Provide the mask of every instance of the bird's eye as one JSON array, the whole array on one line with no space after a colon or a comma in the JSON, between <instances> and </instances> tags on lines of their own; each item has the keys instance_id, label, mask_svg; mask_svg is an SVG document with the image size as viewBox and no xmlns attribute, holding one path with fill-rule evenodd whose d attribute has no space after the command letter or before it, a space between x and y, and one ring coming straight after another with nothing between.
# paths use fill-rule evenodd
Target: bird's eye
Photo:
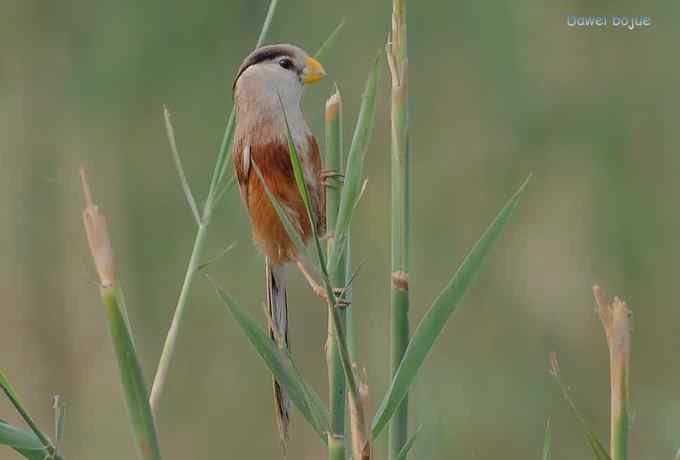
<instances>
[{"instance_id":1,"label":"bird's eye","mask_svg":"<svg viewBox=\"0 0 680 460\"><path fill-rule=\"evenodd\" d=\"M293 66L293 64L291 60L287 58L284 58L279 61L279 65L283 68L287 70L290 70Z\"/></svg>"}]
</instances>

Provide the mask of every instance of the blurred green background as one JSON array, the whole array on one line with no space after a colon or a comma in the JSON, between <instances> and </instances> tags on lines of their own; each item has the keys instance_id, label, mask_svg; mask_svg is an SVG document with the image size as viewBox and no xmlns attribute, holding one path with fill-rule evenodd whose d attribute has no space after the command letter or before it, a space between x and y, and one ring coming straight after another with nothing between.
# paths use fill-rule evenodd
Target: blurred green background
<instances>
[{"instance_id":1,"label":"blurred green background","mask_svg":"<svg viewBox=\"0 0 680 460\"><path fill-rule=\"evenodd\" d=\"M608 438L608 353L589 288L595 282L627 300L634 312L632 459L670 459L680 444L680 313L672 263L678 260L677 161L677 7L668 3L557 1L440 1L409 4L414 211L412 292L414 325L490 220L530 171L535 175L516 214L419 375L411 401L412 427L424 424L412 458L519 459L538 458L546 419L553 421L555 459L590 458L578 424L546 371L548 353L556 350L572 394L603 440ZM125 407L81 223L78 165L87 165L96 198L109 217L116 256L147 381L151 381L191 248L195 228L173 167L163 125L162 104L170 106L185 166L198 197L204 197L231 102L230 86L236 67L255 42L268 4L263 0L186 2L153 0L87 1L3 0L0 18L0 252L0 364L44 428L52 425L51 394L60 393L67 403L66 453L69 458L133 458ZM206 280L198 278L160 412L159 429L165 459L279 458L270 391L270 376ZM336 80L344 96L347 144L370 61L384 43L389 26L390 2L281 0L268 42L293 42L313 53L342 18L347 19L343 33L324 63L331 77L309 90L304 103L310 127L321 136L323 103ZM388 79L383 71L375 133L367 161L368 190L354 222L353 259L367 262L355 284L354 304L361 364L367 367L372 403L377 404L388 382ZM211 269L211 273L259 317L264 296L263 263L250 240L246 216L235 191L218 207L207 250L213 255L235 240L239 245ZM296 274L290 292L293 354L307 379L325 396L325 311ZM568 14L648 15L653 25L645 30L579 29L565 25ZM288 459L317 459L325 456L316 436L296 413ZM19 423L8 403L1 400L0 417ZM9 450L1 449L0 458L15 458Z\"/></svg>"}]
</instances>

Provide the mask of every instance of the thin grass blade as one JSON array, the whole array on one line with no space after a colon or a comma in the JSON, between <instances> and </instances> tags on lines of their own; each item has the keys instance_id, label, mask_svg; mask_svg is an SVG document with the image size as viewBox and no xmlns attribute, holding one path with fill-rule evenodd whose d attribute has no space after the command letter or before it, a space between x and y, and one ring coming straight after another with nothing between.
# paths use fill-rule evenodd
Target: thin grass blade
<instances>
[{"instance_id":1,"label":"thin grass blade","mask_svg":"<svg viewBox=\"0 0 680 460\"><path fill-rule=\"evenodd\" d=\"M338 37L345 24L344 18L336 27L331 33L318 50L314 56L316 60L322 61L326 53L330 50L337 40Z\"/></svg>"},{"instance_id":2,"label":"thin grass blade","mask_svg":"<svg viewBox=\"0 0 680 460\"><path fill-rule=\"evenodd\" d=\"M222 138L217 155L216 163L211 176L209 191L203 208L202 223L197 230L191 255L187 266L183 283L178 297L174 315L164 343L151 390L150 403L153 410L157 412L159 403L175 352L180 328L186 316L189 295L198 266L202 258L209 227L213 211L222 196L233 184L233 179L226 188L223 184L234 136L235 112L234 107L232 107ZM272 0L269 7L256 47L260 46L264 41L268 33L278 1Z\"/></svg>"},{"instance_id":3,"label":"thin grass blade","mask_svg":"<svg viewBox=\"0 0 680 460\"><path fill-rule=\"evenodd\" d=\"M279 94L279 99L287 132L287 139L289 151L289 155L291 162L294 175L294 178L306 208L310 222L314 232L317 217L314 212L311 206L311 198L304 178L304 174L297 150L294 142L281 96Z\"/></svg>"},{"instance_id":4,"label":"thin grass blade","mask_svg":"<svg viewBox=\"0 0 680 460\"><path fill-rule=\"evenodd\" d=\"M197 268L198 271L202 271L217 262L221 259L229 252L237 246L237 242L233 242L218 253L218 254L207 261L199 265Z\"/></svg>"},{"instance_id":5,"label":"thin grass blade","mask_svg":"<svg viewBox=\"0 0 680 460\"><path fill-rule=\"evenodd\" d=\"M321 400L314 390L306 383L294 364L289 354L275 345L261 327L246 313L237 300L212 282L220 298L224 303L245 334L252 346L287 392L291 399L324 442L327 442L326 435L329 430L329 415Z\"/></svg>"},{"instance_id":6,"label":"thin grass blade","mask_svg":"<svg viewBox=\"0 0 680 460\"><path fill-rule=\"evenodd\" d=\"M1 371L0 374L0 386L10 401L22 418L27 424L41 443L44 449L53 450L53 446L52 443L46 434L39 428L21 402L18 396L5 376Z\"/></svg>"},{"instance_id":7,"label":"thin grass blade","mask_svg":"<svg viewBox=\"0 0 680 460\"><path fill-rule=\"evenodd\" d=\"M259 168L253 159L252 164L257 175L262 184L268 198L274 207L276 212L284 227L289 237L294 244L299 253L302 254L305 252L305 246L300 231L293 223L281 204L269 189Z\"/></svg>"},{"instance_id":8,"label":"thin grass blade","mask_svg":"<svg viewBox=\"0 0 680 460\"><path fill-rule=\"evenodd\" d=\"M237 182L235 174L227 181L222 181L223 186L222 184L218 189L215 194L215 198L213 202L213 206L216 206L231 189L233 189Z\"/></svg>"},{"instance_id":9,"label":"thin grass blade","mask_svg":"<svg viewBox=\"0 0 680 460\"><path fill-rule=\"evenodd\" d=\"M341 194L340 205L335 232L335 242L328 265L330 270L338 270L342 254L346 247L345 241L349 230L355 204L362 188L363 178L363 166L373 130L374 118L376 107L376 96L377 86L380 75L380 54L378 54L369 75L362 98L361 106L347 160L344 183Z\"/></svg>"},{"instance_id":10,"label":"thin grass blade","mask_svg":"<svg viewBox=\"0 0 680 460\"><path fill-rule=\"evenodd\" d=\"M171 114L168 108L164 104L163 109L166 131L172 154L174 163L187 201L197 225L201 225L201 219L199 210L188 180L186 176L178 149L173 125L171 119Z\"/></svg>"},{"instance_id":11,"label":"thin grass blade","mask_svg":"<svg viewBox=\"0 0 680 460\"><path fill-rule=\"evenodd\" d=\"M373 436L377 437L390 419L406 395L419 369L438 337L447 321L463 297L466 290L478 272L484 259L491 249L505 227L511 214L518 205L520 197L529 181L530 175L498 214L466 257L448 284L435 300L428 310L415 331L407 347L400 365L382 402L373 420Z\"/></svg>"},{"instance_id":12,"label":"thin grass blade","mask_svg":"<svg viewBox=\"0 0 680 460\"><path fill-rule=\"evenodd\" d=\"M555 354L552 354L550 358L550 373L554 378L560 389L564 398L567 402L572 411L579 421L583 428L586 439L593 452L595 460L611 460L611 458L602 444L599 440L592 427L587 421L577 407L561 377L559 365Z\"/></svg>"},{"instance_id":13,"label":"thin grass blade","mask_svg":"<svg viewBox=\"0 0 680 460\"><path fill-rule=\"evenodd\" d=\"M324 282L327 291L328 299L334 299L333 290L330 281L323 248L316 230L316 225L318 217L315 211L312 207L311 200L308 188L304 178L304 174L297 150L292 135L283 103L279 94L279 98L287 132L287 138L289 154L296 184L299 192L303 200L311 229L312 237L315 245L318 263Z\"/></svg>"},{"instance_id":14,"label":"thin grass blade","mask_svg":"<svg viewBox=\"0 0 680 460\"><path fill-rule=\"evenodd\" d=\"M544 438L543 452L542 459L545 460L551 460L551 432L550 421L548 420L546 424L546 428Z\"/></svg>"},{"instance_id":15,"label":"thin grass blade","mask_svg":"<svg viewBox=\"0 0 680 460\"><path fill-rule=\"evenodd\" d=\"M395 460L402 460L406 459L408 454L413 446L419 433L422 428L422 424L416 430L409 438L406 442L397 456Z\"/></svg>"},{"instance_id":16,"label":"thin grass blade","mask_svg":"<svg viewBox=\"0 0 680 460\"><path fill-rule=\"evenodd\" d=\"M204 222L207 213L209 215L212 211L212 201L215 197L215 193L223 179L226 171L232 143L233 139L235 119L235 110L232 108L223 136L219 151L218 156L211 180L210 190L208 196L207 204L204 210ZM255 48L259 48L264 42L268 34L278 2L278 0L272 0L270 4L257 41Z\"/></svg>"},{"instance_id":17,"label":"thin grass blade","mask_svg":"<svg viewBox=\"0 0 680 460\"><path fill-rule=\"evenodd\" d=\"M261 31L256 44L256 49L263 45L269 31L278 2L278 0L272 0L270 3Z\"/></svg>"}]
</instances>

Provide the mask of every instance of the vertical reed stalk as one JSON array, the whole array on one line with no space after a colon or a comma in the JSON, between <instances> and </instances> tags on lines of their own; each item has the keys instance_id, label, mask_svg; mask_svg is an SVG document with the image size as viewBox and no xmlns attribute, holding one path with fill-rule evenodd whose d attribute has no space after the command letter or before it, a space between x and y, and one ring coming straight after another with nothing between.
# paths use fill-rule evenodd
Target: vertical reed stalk
<instances>
[{"instance_id":1,"label":"vertical reed stalk","mask_svg":"<svg viewBox=\"0 0 680 460\"><path fill-rule=\"evenodd\" d=\"M629 403L629 379L631 336L631 313L626 304L617 297L610 303L606 300L604 293L598 286L594 286L593 290L598 306L598 312L606 335L610 356L610 395L611 401L610 454L611 460L628 460Z\"/></svg>"},{"instance_id":2,"label":"vertical reed stalk","mask_svg":"<svg viewBox=\"0 0 680 460\"><path fill-rule=\"evenodd\" d=\"M391 344L391 367L392 377L396 374L409 341L409 270L410 260L409 247L410 225L410 154L409 150L407 73L408 69L405 0L393 0L392 29L386 48L386 54L392 81L391 104ZM395 460L408 440L408 400L404 398L389 426L389 459Z\"/></svg>"},{"instance_id":3,"label":"vertical reed stalk","mask_svg":"<svg viewBox=\"0 0 680 460\"><path fill-rule=\"evenodd\" d=\"M346 383L344 371L333 326L332 310L335 306L329 305L328 330L328 337L326 346L329 386L330 418L330 431L328 439L329 453L328 460L345 460L345 423L346 401ZM326 102L325 119L326 159L325 164L327 170L339 173L343 167L341 101L340 94L337 90ZM339 181L328 177L329 185L326 189L326 217L327 233L332 236L328 239L327 250L328 258L332 252L332 246L335 241L333 237L335 229L340 201ZM331 267L329 271L329 278L333 286L345 286L345 265L342 260L338 267ZM344 330L346 329L345 313L344 309L339 312L340 319Z\"/></svg>"}]
</instances>

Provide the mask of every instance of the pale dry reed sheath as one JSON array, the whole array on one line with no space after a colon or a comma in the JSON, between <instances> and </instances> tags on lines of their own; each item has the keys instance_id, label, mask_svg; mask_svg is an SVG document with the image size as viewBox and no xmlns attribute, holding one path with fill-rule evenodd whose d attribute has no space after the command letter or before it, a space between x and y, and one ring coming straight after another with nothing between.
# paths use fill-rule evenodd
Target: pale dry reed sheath
<instances>
[{"instance_id":1,"label":"pale dry reed sheath","mask_svg":"<svg viewBox=\"0 0 680 460\"><path fill-rule=\"evenodd\" d=\"M628 436L630 420L629 415L629 408L630 388L629 384L632 325L631 320L631 312L624 301L615 296L612 302L608 302L600 286L594 286L593 291L598 307L598 311L606 337L609 350L610 368L610 453L612 460L626 460L628 456Z\"/></svg>"}]
</instances>

